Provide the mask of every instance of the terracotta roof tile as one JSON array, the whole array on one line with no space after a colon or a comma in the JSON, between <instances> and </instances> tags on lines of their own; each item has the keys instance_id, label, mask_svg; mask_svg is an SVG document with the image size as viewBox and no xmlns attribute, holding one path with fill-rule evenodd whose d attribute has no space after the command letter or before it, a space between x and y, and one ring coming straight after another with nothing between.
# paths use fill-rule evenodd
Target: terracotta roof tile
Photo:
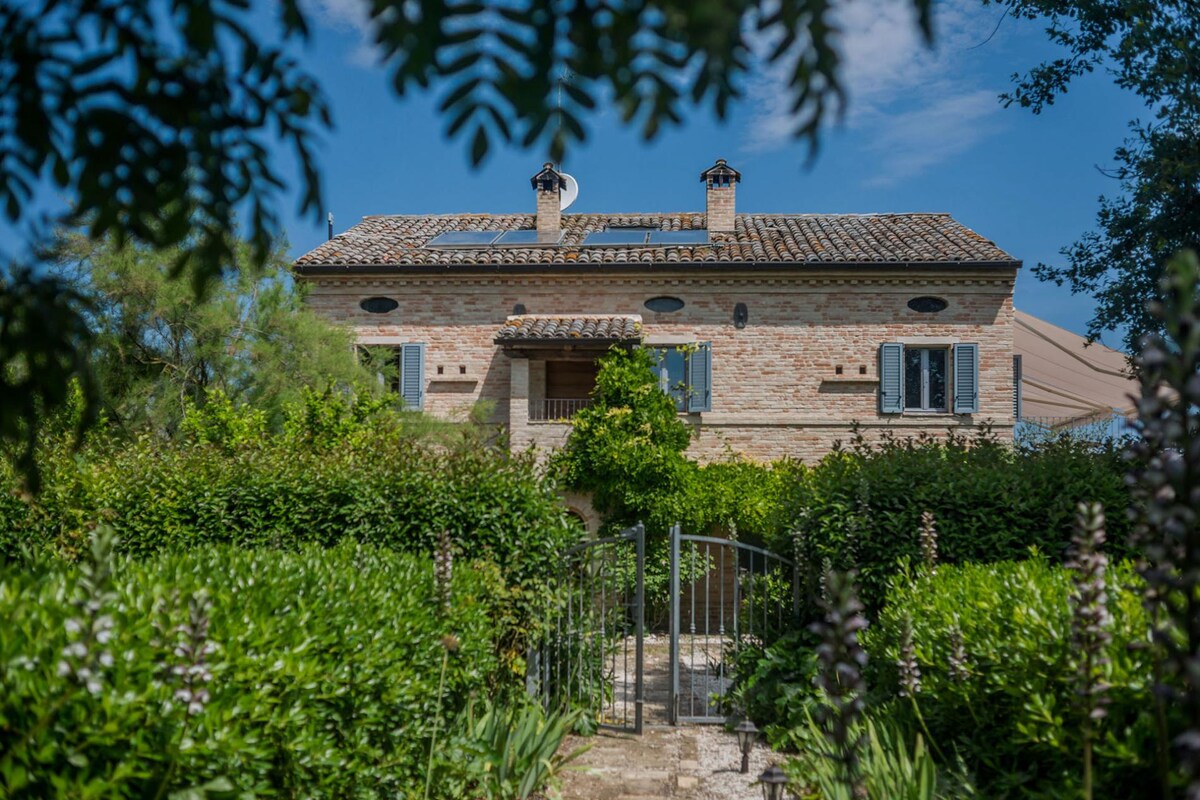
<instances>
[{"instance_id":1,"label":"terracotta roof tile","mask_svg":"<svg viewBox=\"0 0 1200 800\"><path fill-rule=\"evenodd\" d=\"M573 316L535 315L508 316L505 324L496 335L496 342L520 340L601 340L610 341L639 340L642 334L641 317L637 315Z\"/></svg>"},{"instance_id":2,"label":"terracotta roof tile","mask_svg":"<svg viewBox=\"0 0 1200 800\"><path fill-rule=\"evenodd\" d=\"M1015 267L1017 260L988 240L944 214L784 215L738 214L734 233L712 233L708 245L582 247L586 235L613 226L646 226L672 230L704 229L707 220L702 212L664 214L563 214L563 237L559 244L542 246L428 247L428 242L441 233L453 231L504 231L533 229L535 220L532 214L503 215L371 216L297 259L299 270L311 267L404 267L503 266L709 263L736 264L834 264L880 265L973 263Z\"/></svg>"}]
</instances>

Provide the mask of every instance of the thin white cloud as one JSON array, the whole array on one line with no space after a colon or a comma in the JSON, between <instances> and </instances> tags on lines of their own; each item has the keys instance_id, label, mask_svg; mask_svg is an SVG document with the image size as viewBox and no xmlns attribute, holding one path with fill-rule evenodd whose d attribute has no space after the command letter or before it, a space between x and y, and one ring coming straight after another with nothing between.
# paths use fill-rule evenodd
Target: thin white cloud
<instances>
[{"instance_id":1,"label":"thin white cloud","mask_svg":"<svg viewBox=\"0 0 1200 800\"><path fill-rule=\"evenodd\" d=\"M374 39L370 15L370 6L368 0L304 0L312 15L324 26L343 32L350 32L357 36L359 42L349 52L349 62L362 67L372 67L378 65L378 57L373 43Z\"/></svg>"},{"instance_id":2,"label":"thin white cloud","mask_svg":"<svg viewBox=\"0 0 1200 800\"><path fill-rule=\"evenodd\" d=\"M843 58L841 75L849 103L845 119L849 128L867 137L880 163L873 184L880 185L918 174L941 161L966 151L991 130L983 122L999 109L995 90L980 86L965 67L967 49L986 38L995 24L995 10L981 8L975 0L948 0L935 6L935 47L927 46L917 25L911 0L845 0L836 8L836 22L842 33L839 49ZM760 152L791 146L796 123L786 100L786 65L765 66L748 88L750 105L759 110L748 121L747 150Z\"/></svg>"},{"instance_id":3,"label":"thin white cloud","mask_svg":"<svg viewBox=\"0 0 1200 800\"><path fill-rule=\"evenodd\" d=\"M964 153L982 139L985 134L997 129L987 120L997 109L996 92L989 90L978 90L948 96L907 112L887 115L885 124L881 124L874 138L872 150L878 157L876 174L866 182L871 186L887 186L922 173L931 167Z\"/></svg>"}]
</instances>

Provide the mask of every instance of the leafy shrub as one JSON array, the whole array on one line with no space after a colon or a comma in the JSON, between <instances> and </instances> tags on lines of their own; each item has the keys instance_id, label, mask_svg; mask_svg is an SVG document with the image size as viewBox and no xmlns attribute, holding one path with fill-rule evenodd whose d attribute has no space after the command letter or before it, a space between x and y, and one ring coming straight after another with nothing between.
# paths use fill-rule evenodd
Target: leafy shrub
<instances>
[{"instance_id":1,"label":"leafy shrub","mask_svg":"<svg viewBox=\"0 0 1200 800\"><path fill-rule=\"evenodd\" d=\"M476 695L512 696L496 661L490 607L500 577L488 564L455 570L449 608L435 602L433 569L427 560L349 543L330 549L306 547L292 554L213 547L119 563L110 577L103 557L74 566L53 561L0 567L0 614L6 621L0 641L0 796L11 798L203 796L420 797L431 730L440 712L453 717ZM438 697L443 657L447 657L444 698Z\"/></svg>"},{"instance_id":2,"label":"leafy shrub","mask_svg":"<svg viewBox=\"0 0 1200 800\"><path fill-rule=\"evenodd\" d=\"M672 398L660 389L651 351L615 348L602 358L590 406L576 414L566 446L554 456L554 464L565 487L591 493L594 505L611 529L643 522L652 536L661 536L677 522L689 533L708 533L716 526L756 540L781 527L783 505L798 465L790 460L764 466L729 453L727 459L701 466L684 454L691 441L691 430L679 416Z\"/></svg>"},{"instance_id":3,"label":"leafy shrub","mask_svg":"<svg viewBox=\"0 0 1200 800\"><path fill-rule=\"evenodd\" d=\"M673 400L658 387L652 354L646 349L627 350L615 348L601 358L590 406L575 414L566 446L555 455L555 465L566 487L591 494L594 506L611 526L622 526L644 521L652 532L662 531L679 518L683 490L695 466L683 455L691 440L691 431L678 415Z\"/></svg>"},{"instance_id":4,"label":"leafy shrub","mask_svg":"<svg viewBox=\"0 0 1200 800\"><path fill-rule=\"evenodd\" d=\"M960 752L974 770L985 796L1065 797L1079 792L1083 706L1076 695L1078 664L1070 636L1070 572L1037 557L1023 562L943 567L910 581L897 581L878 620L863 636L873 666L869 679L877 702L890 704L892 714L913 729L926 726L942 753ZM1154 796L1154 705L1148 694L1154 670L1152 652L1146 648L1150 623L1142 606L1140 582L1127 562L1109 568L1107 583L1110 643L1104 651L1107 710L1096 743L1097 788L1102 797ZM915 704L901 699L898 671L904 627L909 624L921 683Z\"/></svg>"},{"instance_id":5,"label":"leafy shrub","mask_svg":"<svg viewBox=\"0 0 1200 800\"><path fill-rule=\"evenodd\" d=\"M1063 560L1069 543L1076 505L1080 502L1100 502L1108 509L1110 553L1115 559L1131 554L1125 547L1129 526L1123 511L1130 503L1119 452L1111 447L1097 448L1064 438L1032 447L1014 447L986 433L972 439L959 437L888 440L872 446L857 438L850 449L832 452L812 468L801 472L787 503L786 515L799 535L799 557L810 568L809 591L815 590L816 577L825 562L837 570L856 568L860 577L860 595L869 610L879 609L889 582L903 558L917 563L922 557L919 535L922 512L931 511L936 523L938 559L948 564L1024 559L1032 546L1052 559ZM778 534L770 543L779 552L793 552L793 537Z\"/></svg>"},{"instance_id":6,"label":"leafy shrub","mask_svg":"<svg viewBox=\"0 0 1200 800\"><path fill-rule=\"evenodd\" d=\"M815 649L818 643L812 633L792 633L763 650L743 649L734 667L733 705L761 725L768 743L779 749L798 750L807 745L807 721L811 715L816 714L822 701L814 686L819 666Z\"/></svg>"},{"instance_id":7,"label":"leafy shrub","mask_svg":"<svg viewBox=\"0 0 1200 800\"><path fill-rule=\"evenodd\" d=\"M1078 795L1082 766L1082 705L1077 693L1078 660L1070 637L1071 572L1038 556L1024 561L939 567L935 573L902 574L893 583L883 610L861 637L868 654L869 716L912 737L921 732L943 769L961 758L976 780L981 796L1058 798ZM1097 724L1096 784L1099 797L1163 796L1156 779L1156 703L1148 693L1154 679L1154 652L1148 647L1149 621L1142 605L1141 583L1128 561L1109 567L1107 584L1110 642L1104 652L1107 717ZM738 688L738 700L764 728L772 745L799 752L814 747L809 722L824 701L813 682L817 671L813 640L806 634L783 639L768 649ZM902 694L900 669L907 625L920 678L915 699ZM1162 709L1170 729L1178 731L1177 711Z\"/></svg>"}]
</instances>

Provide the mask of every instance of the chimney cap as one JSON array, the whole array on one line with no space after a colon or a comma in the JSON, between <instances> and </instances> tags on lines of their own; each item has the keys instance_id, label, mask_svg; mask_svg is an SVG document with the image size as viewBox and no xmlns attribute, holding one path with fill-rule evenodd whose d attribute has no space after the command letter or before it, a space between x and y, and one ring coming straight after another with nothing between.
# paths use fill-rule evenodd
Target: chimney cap
<instances>
[{"instance_id":1,"label":"chimney cap","mask_svg":"<svg viewBox=\"0 0 1200 800\"><path fill-rule=\"evenodd\" d=\"M700 180L710 186L726 186L741 180L741 173L727 165L726 159L720 158L710 167L700 174Z\"/></svg>"},{"instance_id":2,"label":"chimney cap","mask_svg":"<svg viewBox=\"0 0 1200 800\"><path fill-rule=\"evenodd\" d=\"M542 169L530 179L532 187L537 190L542 191L552 192L560 190L564 182L561 174L556 171L552 162L545 162Z\"/></svg>"}]
</instances>

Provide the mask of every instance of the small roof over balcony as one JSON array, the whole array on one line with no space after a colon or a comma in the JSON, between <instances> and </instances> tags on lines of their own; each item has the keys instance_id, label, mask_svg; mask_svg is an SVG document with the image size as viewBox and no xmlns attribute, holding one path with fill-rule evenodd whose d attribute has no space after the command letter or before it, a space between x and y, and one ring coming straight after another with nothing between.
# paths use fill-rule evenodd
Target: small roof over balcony
<instances>
[{"instance_id":1,"label":"small roof over balcony","mask_svg":"<svg viewBox=\"0 0 1200 800\"><path fill-rule=\"evenodd\" d=\"M507 346L544 346L561 347L565 345L575 345L593 348L605 348L613 344L638 342L642 337L642 320L640 315L517 315L507 317L506 321L495 337L495 343Z\"/></svg>"}]
</instances>

